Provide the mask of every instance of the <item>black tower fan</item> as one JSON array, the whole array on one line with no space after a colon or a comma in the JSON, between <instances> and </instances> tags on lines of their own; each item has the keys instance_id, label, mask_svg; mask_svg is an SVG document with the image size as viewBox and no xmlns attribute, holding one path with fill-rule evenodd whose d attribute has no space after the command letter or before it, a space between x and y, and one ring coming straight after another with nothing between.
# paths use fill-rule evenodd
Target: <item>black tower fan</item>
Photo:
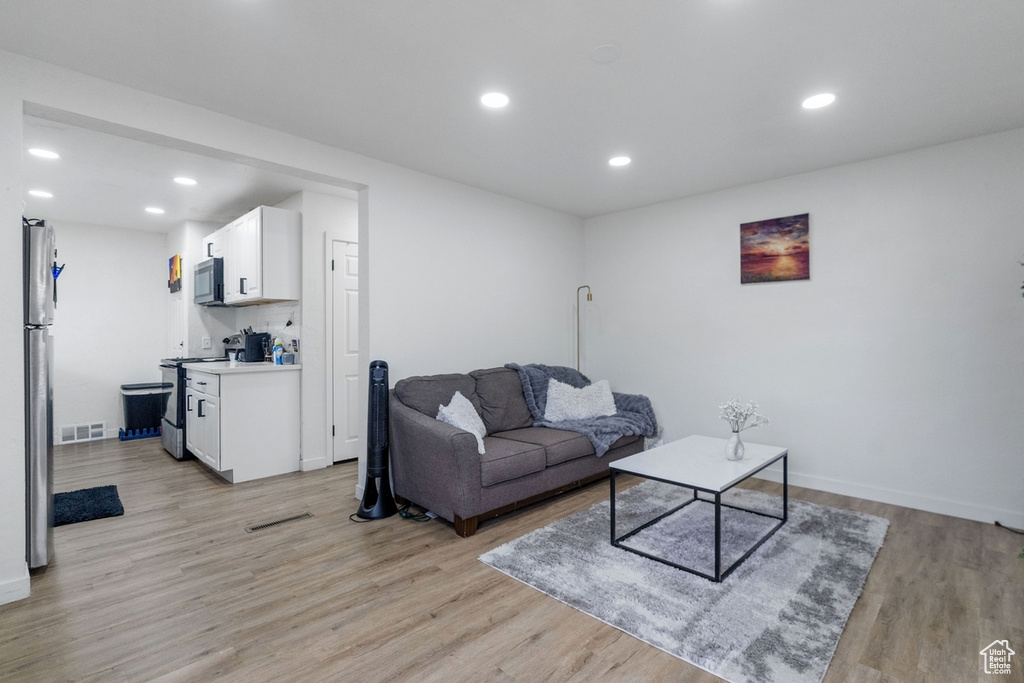
<instances>
[{"instance_id":1,"label":"black tower fan","mask_svg":"<svg viewBox=\"0 0 1024 683\"><path fill-rule=\"evenodd\" d=\"M362 501L356 515L364 519L382 519L393 515L398 511L390 488L388 458L389 420L389 387L387 362L376 360L369 364L369 388L366 477Z\"/></svg>"}]
</instances>

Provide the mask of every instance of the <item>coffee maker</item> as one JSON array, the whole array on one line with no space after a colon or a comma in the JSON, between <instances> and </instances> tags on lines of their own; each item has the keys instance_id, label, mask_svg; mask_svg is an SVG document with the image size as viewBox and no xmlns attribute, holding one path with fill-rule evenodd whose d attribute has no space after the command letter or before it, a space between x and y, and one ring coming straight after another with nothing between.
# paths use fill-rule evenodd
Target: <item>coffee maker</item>
<instances>
[{"instance_id":1,"label":"coffee maker","mask_svg":"<svg viewBox=\"0 0 1024 683\"><path fill-rule=\"evenodd\" d=\"M234 353L237 361L242 362L264 362L270 350L270 333L233 334L228 340L225 347L229 357Z\"/></svg>"}]
</instances>

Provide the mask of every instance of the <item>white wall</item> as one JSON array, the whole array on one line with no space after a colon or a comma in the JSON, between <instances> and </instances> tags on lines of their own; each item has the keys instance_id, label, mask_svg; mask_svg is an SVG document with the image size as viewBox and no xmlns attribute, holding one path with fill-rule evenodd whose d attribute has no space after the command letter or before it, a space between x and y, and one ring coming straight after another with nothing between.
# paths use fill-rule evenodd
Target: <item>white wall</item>
<instances>
[{"instance_id":1,"label":"white wall","mask_svg":"<svg viewBox=\"0 0 1024 683\"><path fill-rule=\"evenodd\" d=\"M582 280L582 222L575 218L422 175L422 181L404 188L402 203L381 202L378 208L371 207L372 252L381 254L370 262L371 347L374 357L388 361L390 381L410 375L465 371L513 362L573 365L575 354L574 295ZM393 230L376 230L382 217Z\"/></svg>"},{"instance_id":2,"label":"white wall","mask_svg":"<svg viewBox=\"0 0 1024 683\"><path fill-rule=\"evenodd\" d=\"M205 238L223 226L212 223L196 221L186 221L185 226L187 244L183 251L183 279L185 283L183 290L186 294L185 308L188 313L187 324L188 331L186 357L220 357L226 354L223 339L237 331L235 309L223 307L212 307L198 306L193 303L194 295L194 267L207 258L205 251ZM209 337L212 345L209 349L203 348L203 337Z\"/></svg>"},{"instance_id":3,"label":"white wall","mask_svg":"<svg viewBox=\"0 0 1024 683\"><path fill-rule=\"evenodd\" d=\"M189 272L189 240L190 226L188 220L167 232L165 242L166 250L169 256L177 254L182 257L182 286L179 291L170 293L166 299L167 319L167 344L161 358L188 357L189 311L192 298L192 278Z\"/></svg>"},{"instance_id":4,"label":"white wall","mask_svg":"<svg viewBox=\"0 0 1024 683\"><path fill-rule=\"evenodd\" d=\"M59 433L60 426L106 421L107 437L117 437L119 428L124 427L120 384L161 381L159 362L164 350L167 333L164 303L169 294L167 284L169 255L166 251L164 234L61 222L54 222L57 239L58 261L67 265L57 281L58 303L52 333L54 337L54 424Z\"/></svg>"},{"instance_id":5,"label":"white wall","mask_svg":"<svg viewBox=\"0 0 1024 683\"><path fill-rule=\"evenodd\" d=\"M0 250L0 284L10 295L0 297L0 339L6 339L16 349L9 353L10 361L0 365L0 381L6 390L5 409L0 411L0 604L27 597L29 593L29 576L25 556L26 543L25 500L25 424L23 350L23 292L22 235L19 218L22 202L21 156L22 104L17 98L0 95L0 225L6 248ZM6 81L0 67L0 82ZM0 91L6 91L6 83Z\"/></svg>"},{"instance_id":6,"label":"white wall","mask_svg":"<svg viewBox=\"0 0 1024 683\"><path fill-rule=\"evenodd\" d=\"M585 275L595 291L588 313L586 368L594 378L609 377L614 388L649 394L670 439L694 433L727 436L716 406L731 396L757 400L773 424L744 434L747 440L789 446L791 483L980 520L1024 527L1024 301L1020 294L1024 246L1024 129L587 220ZM810 281L739 285L739 226L742 222L810 212Z\"/></svg>"},{"instance_id":7,"label":"white wall","mask_svg":"<svg viewBox=\"0 0 1024 683\"><path fill-rule=\"evenodd\" d=\"M166 234L166 247L168 255L179 254L182 258L182 289L168 298L168 309L172 338L164 357L217 357L225 355L224 338L236 331L235 308L198 306L193 303L194 291L194 266L206 259L204 248L204 238L219 229L221 225L206 222L187 220ZM210 338L212 348L204 349L202 345L204 336Z\"/></svg>"},{"instance_id":8,"label":"white wall","mask_svg":"<svg viewBox=\"0 0 1024 683\"><path fill-rule=\"evenodd\" d=\"M277 170L296 169L346 181L359 190L360 289L367 305L360 310L363 361L381 357L390 363L392 383L405 375L470 369L515 360L572 363L572 295L583 274L583 227L578 219L368 158L0 51L0 210L0 222L10 239L20 235L15 226L20 213L21 121L24 106L37 115L55 111L70 112L77 126L94 124L110 130L230 159L244 158ZM0 601L8 584L14 596L24 587L24 483L22 401L19 393L10 413L0 413L0 488L13 495L0 497ZM5 300L0 305L0 323L12 339L21 336L21 301ZM12 291L20 291L20 256L6 252L0 258L0 283ZM20 353L13 362L0 366L0 380L6 386L23 386Z\"/></svg>"},{"instance_id":9,"label":"white wall","mask_svg":"<svg viewBox=\"0 0 1024 683\"><path fill-rule=\"evenodd\" d=\"M358 242L358 205L357 200L302 191L277 206L302 211L302 287L301 320L293 315L295 326L282 330L282 339L299 338L300 346L302 420L302 471L325 467L333 462L332 442L330 434L332 421L331 335L327 325L327 288L332 281L328 273L328 242L333 239Z\"/></svg>"}]
</instances>

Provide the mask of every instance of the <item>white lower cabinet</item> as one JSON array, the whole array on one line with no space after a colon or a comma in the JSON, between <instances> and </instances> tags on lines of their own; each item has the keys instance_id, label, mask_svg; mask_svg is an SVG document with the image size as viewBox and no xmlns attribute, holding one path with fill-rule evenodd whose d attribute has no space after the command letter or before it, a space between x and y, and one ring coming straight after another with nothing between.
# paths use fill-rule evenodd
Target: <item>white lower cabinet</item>
<instances>
[{"instance_id":1,"label":"white lower cabinet","mask_svg":"<svg viewBox=\"0 0 1024 683\"><path fill-rule=\"evenodd\" d=\"M221 363L203 364L205 371L196 371L186 364L186 445L196 458L232 483L236 483L296 471L300 468L300 377L299 366L276 366L258 363L247 369L244 364L223 364L225 368L214 368Z\"/></svg>"},{"instance_id":2,"label":"white lower cabinet","mask_svg":"<svg viewBox=\"0 0 1024 683\"><path fill-rule=\"evenodd\" d=\"M186 383L186 447L197 458L215 470L220 470L220 437L219 380L218 376L197 372L188 372Z\"/></svg>"}]
</instances>

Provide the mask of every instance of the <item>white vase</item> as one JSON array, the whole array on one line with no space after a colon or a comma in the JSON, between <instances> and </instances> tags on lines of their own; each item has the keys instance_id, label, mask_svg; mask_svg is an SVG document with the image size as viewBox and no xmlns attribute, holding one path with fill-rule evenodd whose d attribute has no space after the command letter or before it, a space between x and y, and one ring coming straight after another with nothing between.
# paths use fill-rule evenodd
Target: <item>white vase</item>
<instances>
[{"instance_id":1,"label":"white vase","mask_svg":"<svg viewBox=\"0 0 1024 683\"><path fill-rule=\"evenodd\" d=\"M745 448L738 432L733 432L727 442L725 449L726 460L737 461L743 459Z\"/></svg>"}]
</instances>

